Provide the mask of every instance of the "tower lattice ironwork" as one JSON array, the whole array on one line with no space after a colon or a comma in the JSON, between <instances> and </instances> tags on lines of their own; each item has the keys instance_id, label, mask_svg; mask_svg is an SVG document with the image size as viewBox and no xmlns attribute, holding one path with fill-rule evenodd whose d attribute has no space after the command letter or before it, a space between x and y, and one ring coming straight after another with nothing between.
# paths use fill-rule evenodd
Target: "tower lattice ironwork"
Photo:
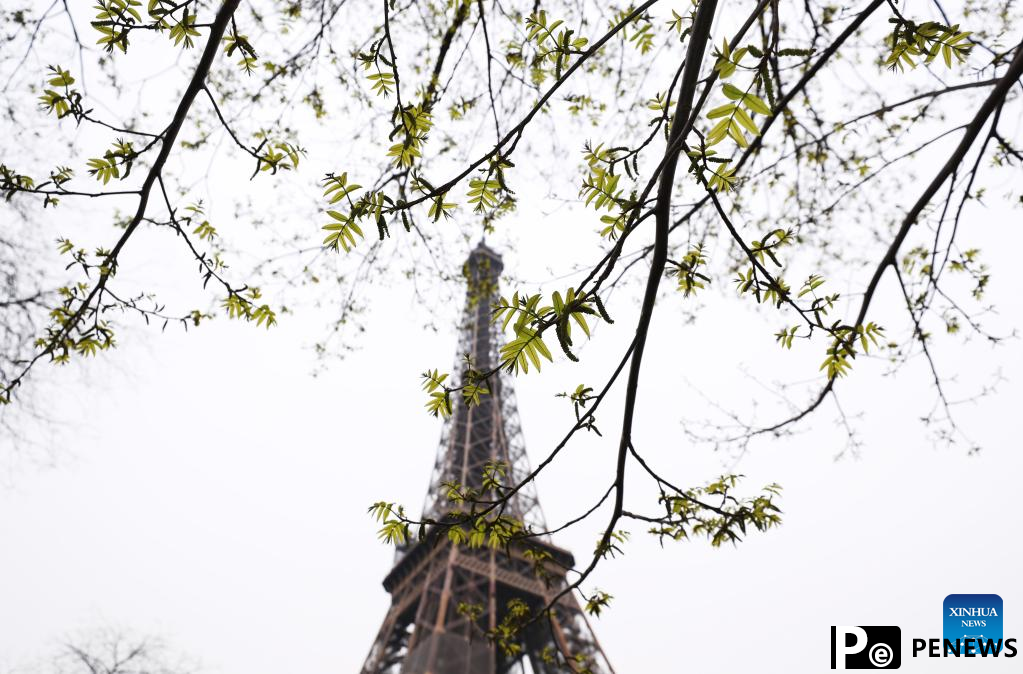
<instances>
[{"instance_id":1,"label":"tower lattice ironwork","mask_svg":"<svg viewBox=\"0 0 1023 674\"><path fill-rule=\"evenodd\" d=\"M531 539L530 548L546 552L554 562L546 564L546 578L539 578L523 544L512 544L508 549L474 548L453 545L446 536L429 536L397 551L395 565L382 583L391 596L391 604L360 674L551 674L568 671L610 674L615 673L596 640L585 615L572 592L560 598L548 614L530 625L515 637L520 650L495 648L483 633L500 625L511 602L526 605L537 614L566 588L565 570L575 564L571 553L552 544L545 536ZM498 462L507 466L508 480L517 485L530 471L521 433L512 386L503 373L489 381L490 394L482 397L479 406L458 405L445 426L424 509L424 518L442 522L452 509L445 486L453 483L480 490L486 465ZM465 266L468 290L458 355L468 354L476 370L488 371L498 363L498 334L490 319L490 308L497 297L497 281L503 267L501 257L482 242L472 251ZM511 497L505 512L538 532L546 529L534 488L529 484ZM477 606L477 613L458 610L458 606Z\"/></svg>"}]
</instances>

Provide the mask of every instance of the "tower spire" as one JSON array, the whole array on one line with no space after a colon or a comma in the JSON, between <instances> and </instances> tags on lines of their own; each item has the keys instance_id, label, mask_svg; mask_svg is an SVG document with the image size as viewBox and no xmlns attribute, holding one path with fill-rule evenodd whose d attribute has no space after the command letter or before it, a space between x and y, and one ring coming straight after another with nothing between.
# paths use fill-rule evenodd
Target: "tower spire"
<instances>
[{"instance_id":1,"label":"tower spire","mask_svg":"<svg viewBox=\"0 0 1023 674\"><path fill-rule=\"evenodd\" d=\"M542 537L532 539L529 551L546 553L551 561L542 577L536 574L534 559L523 544L512 544L506 551L454 545L447 537L429 536L401 550L383 585L391 595L390 608L362 670L362 674L490 674L575 672L613 673L572 593L568 593L555 604L552 613L522 632L519 652L512 654L491 645L481 631L495 628L507 614L509 602L523 602L532 611L541 611L566 585L565 570L573 565L572 555ZM445 425L424 510L424 519L443 521L451 512L450 485L480 490L487 467L499 463L507 472L505 483L519 484L530 474L511 383L502 372L488 379L489 394L471 407L459 403ZM465 309L460 329L458 374L464 379L470 366L477 371L490 371L499 364L497 331L491 320L491 307L499 296L498 283L503 267L502 257L482 241L471 252L463 267L467 285ZM504 513L538 532L547 529L531 482L520 489L507 504ZM565 664L568 654L586 664ZM477 607L477 612L459 610L468 606Z\"/></svg>"},{"instance_id":2,"label":"tower spire","mask_svg":"<svg viewBox=\"0 0 1023 674\"><path fill-rule=\"evenodd\" d=\"M477 370L490 370L496 363L496 355L492 348L496 343L490 318L492 305L498 298L498 284L500 275L504 268L501 256L481 240L470 253L463 267L463 273L467 282L467 293L466 308L461 329L463 341L468 341L465 353L470 354Z\"/></svg>"}]
</instances>

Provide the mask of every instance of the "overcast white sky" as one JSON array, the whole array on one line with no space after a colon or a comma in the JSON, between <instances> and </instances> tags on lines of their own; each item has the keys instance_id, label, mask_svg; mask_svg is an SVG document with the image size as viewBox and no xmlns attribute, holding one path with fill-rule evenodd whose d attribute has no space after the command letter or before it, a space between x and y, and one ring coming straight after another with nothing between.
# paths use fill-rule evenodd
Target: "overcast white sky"
<instances>
[{"instance_id":1,"label":"overcast white sky","mask_svg":"<svg viewBox=\"0 0 1023 674\"><path fill-rule=\"evenodd\" d=\"M161 637L174 652L196 659L206 674L337 674L358 671L389 603L380 584L392 561L364 510L376 499L396 500L419 510L441 428L423 412L418 372L452 363L458 306L438 320L448 331L423 331L426 316L406 283L373 289L375 301L358 352L313 378L316 362L308 347L324 328L324 314L302 307L269 332L219 319L188 335L139 329L122 336L122 347L84 368L41 369L41 405L57 422L35 430L31 444L15 448L0 439L0 672L33 672L65 637L103 625ZM593 584L615 595L611 610L593 624L617 672L826 672L830 624L901 625L904 637L940 638L942 599L950 593L997 593L1005 602L1005 636L1023 636L1019 489L1023 350L1016 339L994 349L981 341L941 340L936 345L939 365L958 377L953 397L968 397L1002 373L996 393L957 407L959 423L984 449L975 456L939 445L919 420L934 402L926 367L917 359L893 376L882 359L865 362L838 389L863 445L836 461L846 444L831 403L796 436L757 443L738 463L750 492L771 481L783 485L783 527L719 551L699 541L662 548L636 526L625 555L600 567ZM636 441L654 464L686 485L701 484L732 466L735 459L686 440L680 422L715 414L707 399L749 414L757 397L757 420L775 419L785 408L773 393L777 383L815 378L822 348L779 350L770 335L778 318L752 311L726 290L712 295L696 326L682 324L679 297L666 294L656 318L644 372ZM603 326L579 366L562 360L516 383L526 441L534 463L562 436L572 412L554 393L602 381L631 335L631 311L623 294L613 326ZM581 439L538 485L549 524L573 518L603 491L612 463L620 398L614 396L598 416L607 437ZM988 323L999 334L1018 328L1023 304L1018 289L1019 214L995 202L987 212L971 205L965 221L972 245L982 248L994 272L989 298L1000 310ZM549 203L527 208L494 245L516 242L521 252L505 256L508 271L525 280L544 279L556 258L531 243L569 241L593 224L557 215L540 218ZM186 261L169 258L158 240L140 244L122 275L153 273L172 288ZM912 660L905 654L903 668L918 671L1019 671L1012 661ZM602 524L595 519L558 536L557 542L582 556L590 552ZM649 486L633 479L628 505L637 510L654 505ZM880 302L875 319L886 326L904 324L897 304Z\"/></svg>"},{"instance_id":2,"label":"overcast white sky","mask_svg":"<svg viewBox=\"0 0 1023 674\"><path fill-rule=\"evenodd\" d=\"M315 318L288 320L267 334L221 321L191 335L141 335L81 376L58 372L64 393L46 402L51 414L65 419L52 467L32 468L23 455L0 492L0 663L14 671L51 650L56 639L93 625L113 625L159 635L214 674L332 673L357 670L388 604L380 583L392 560L363 511L376 498L396 499L416 507L421 503L440 428L419 410L422 402L415 374L428 364L449 362L455 333L398 339L399 329L417 330L407 288L387 292L362 352L316 379L308 377L313 362L300 348ZM775 480L784 486L785 526L731 549L713 550L700 542L660 548L638 530L625 556L601 568L596 584L615 595L613 608L595 627L618 671L823 671L826 667L830 624L899 624L907 635L939 637L942 598L949 593L999 593L1005 601L1007 637L1017 634L1021 609L1019 475L1020 348L1012 343L996 351L979 345L941 354L971 382L1000 367L1007 379L998 394L962 408L962 423L985 448L978 457L934 446L916 420L930 398L920 366L883 378L881 365L865 369L843 387L847 412L860 415L863 444L858 457L833 461L844 440L827 413L805 435L757 446L739 465L753 487ZM699 328L681 329L665 314L657 320L639 425L640 445L682 482L698 484L722 469L723 457L685 442L678 420L705 410L686 380L725 394L747 385L738 366L775 351L767 339L745 358L731 357L725 332L740 319L723 312L708 315ZM565 428L566 411L549 396L580 381L593 381L606 366L600 360L629 330L624 319L620 328L606 329L581 368L563 363L518 384L525 435L535 461ZM548 520L557 523L580 511L579 494L599 492L597 479L608 470L613 443L588 441L573 448L564 467L539 485ZM591 549L598 527L595 522L559 536L559 542L582 555ZM1004 273L991 289L1007 317L1020 314ZM965 664L931 661L925 671L965 669ZM607 429L615 425L611 406L601 417ZM1008 662L983 664L992 671L1008 671Z\"/></svg>"}]
</instances>

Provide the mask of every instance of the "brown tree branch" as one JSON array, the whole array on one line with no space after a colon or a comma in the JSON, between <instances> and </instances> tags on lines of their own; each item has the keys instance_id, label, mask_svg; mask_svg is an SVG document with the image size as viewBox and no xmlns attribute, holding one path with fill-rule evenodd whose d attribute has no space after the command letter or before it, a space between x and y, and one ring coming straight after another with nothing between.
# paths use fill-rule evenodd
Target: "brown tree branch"
<instances>
[{"instance_id":1,"label":"brown tree branch","mask_svg":"<svg viewBox=\"0 0 1023 674\"><path fill-rule=\"evenodd\" d=\"M47 342L46 346L35 355L15 378L4 387L5 398L17 387L36 363L59 348L81 322L105 288L111 276L115 273L118 256L144 219L150 196L176 143L176 139L196 97L203 89L213 61L220 50L220 43L228 23L241 0L225 0L211 26L208 40L190 81L181 98L170 123L162 135L161 147L138 192L139 202L134 215L112 249L105 258L104 266L110 271L101 276L75 312Z\"/></svg>"}]
</instances>

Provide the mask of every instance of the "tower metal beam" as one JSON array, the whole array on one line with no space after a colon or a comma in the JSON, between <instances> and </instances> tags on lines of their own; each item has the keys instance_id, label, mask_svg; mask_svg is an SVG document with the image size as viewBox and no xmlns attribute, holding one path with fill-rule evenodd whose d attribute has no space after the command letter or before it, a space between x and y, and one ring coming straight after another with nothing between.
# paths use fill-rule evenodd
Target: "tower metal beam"
<instances>
[{"instance_id":1,"label":"tower metal beam","mask_svg":"<svg viewBox=\"0 0 1023 674\"><path fill-rule=\"evenodd\" d=\"M549 604L566 585L565 570L573 565L572 554L540 536L530 546L543 548L557 563L547 564L547 578L538 578L523 546L515 543L508 550L472 549L453 545L441 535L413 543L400 550L383 586L391 594L391 604L360 674L551 674L568 671L614 674L573 594L567 594L558 601L548 617L535 622L520 635L519 651L511 655L489 643L481 631L499 625L511 600L523 601L534 613ZM503 372L489 381L490 393L476 406L457 405L443 432L424 508L424 518L442 521L451 509L445 485L452 483L480 490L485 466L498 461L508 467L508 482L518 485L530 472L511 382ZM460 334L458 367L464 377L466 354L476 370L488 371L499 363L498 332L491 320L491 307L498 296L498 280L503 267L501 256L481 242L471 253L464 267L468 288ZM533 484L528 484L510 499L506 512L537 532L547 529ZM459 607L478 606L483 611L474 619ZM564 654L579 658L566 664Z\"/></svg>"}]
</instances>

